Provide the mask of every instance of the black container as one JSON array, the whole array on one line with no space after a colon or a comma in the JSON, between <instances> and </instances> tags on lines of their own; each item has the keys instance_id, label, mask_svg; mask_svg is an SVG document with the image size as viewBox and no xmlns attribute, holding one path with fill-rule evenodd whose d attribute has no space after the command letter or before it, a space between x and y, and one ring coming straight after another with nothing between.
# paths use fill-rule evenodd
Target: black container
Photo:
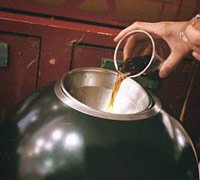
<instances>
[{"instance_id":1,"label":"black container","mask_svg":"<svg viewBox=\"0 0 200 180\"><path fill-rule=\"evenodd\" d=\"M100 180L199 180L198 167L196 153L192 143L188 135L179 122L164 111L157 97L146 91L138 84L134 81L128 78L123 81L111 113L106 112L106 108L111 94L112 88L117 76L115 72L102 69L79 69L72 71L66 75L59 81L33 93L22 102L14 109L0 126L0 172L1 180Z\"/></svg>"}]
</instances>

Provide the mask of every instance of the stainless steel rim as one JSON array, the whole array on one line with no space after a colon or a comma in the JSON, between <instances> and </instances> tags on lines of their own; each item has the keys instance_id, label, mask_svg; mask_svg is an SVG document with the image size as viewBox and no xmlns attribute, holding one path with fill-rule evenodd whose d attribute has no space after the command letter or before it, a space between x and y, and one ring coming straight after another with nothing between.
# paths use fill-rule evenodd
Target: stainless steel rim
<instances>
[{"instance_id":1,"label":"stainless steel rim","mask_svg":"<svg viewBox=\"0 0 200 180\"><path fill-rule=\"evenodd\" d=\"M148 108L138 113L130 114L114 114L97 110L90 107L81 102L76 99L64 88L64 84L63 82L67 74L66 74L55 84L54 91L57 97L64 103L73 109L74 109L85 114L90 115L96 117L113 120L140 120L145 119L151 117L160 112L161 108L161 104L158 98L153 95L154 94L148 93L150 97L151 101L151 102ZM78 71L89 71L87 70L94 71L103 71L115 74L117 73L113 71L100 68L80 68L78 69L73 70L68 74ZM132 80L130 79L129 79L130 81Z\"/></svg>"}]
</instances>

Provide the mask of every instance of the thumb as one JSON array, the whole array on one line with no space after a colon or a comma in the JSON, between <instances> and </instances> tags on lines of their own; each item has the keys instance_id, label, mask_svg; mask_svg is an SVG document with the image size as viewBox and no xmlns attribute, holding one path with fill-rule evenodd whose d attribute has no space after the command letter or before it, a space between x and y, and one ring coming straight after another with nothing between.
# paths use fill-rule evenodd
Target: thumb
<instances>
[{"instance_id":1,"label":"thumb","mask_svg":"<svg viewBox=\"0 0 200 180\"><path fill-rule=\"evenodd\" d=\"M159 72L159 76L162 78L164 78L168 76L178 65L181 61L183 57L183 55L172 52L165 62L163 63Z\"/></svg>"}]
</instances>

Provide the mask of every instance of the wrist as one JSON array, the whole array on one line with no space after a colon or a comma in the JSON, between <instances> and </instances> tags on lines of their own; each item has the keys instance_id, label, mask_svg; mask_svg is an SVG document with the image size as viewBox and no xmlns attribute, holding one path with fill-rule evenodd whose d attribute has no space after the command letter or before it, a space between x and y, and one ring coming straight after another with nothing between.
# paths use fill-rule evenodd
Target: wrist
<instances>
[{"instance_id":1,"label":"wrist","mask_svg":"<svg viewBox=\"0 0 200 180\"><path fill-rule=\"evenodd\" d=\"M182 28L180 32L180 36L182 40L183 40L185 44L186 43L188 47L192 50L196 49L198 46L198 49L199 49L200 37L200 14L197 14L196 16L189 21L185 23L185 24Z\"/></svg>"}]
</instances>

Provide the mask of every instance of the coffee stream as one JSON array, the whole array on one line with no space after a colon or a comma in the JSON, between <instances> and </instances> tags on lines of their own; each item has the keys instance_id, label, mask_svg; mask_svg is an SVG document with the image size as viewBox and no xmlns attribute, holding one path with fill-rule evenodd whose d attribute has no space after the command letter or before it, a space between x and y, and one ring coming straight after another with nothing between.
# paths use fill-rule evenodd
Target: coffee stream
<instances>
[{"instance_id":1,"label":"coffee stream","mask_svg":"<svg viewBox=\"0 0 200 180\"><path fill-rule=\"evenodd\" d=\"M119 69L116 82L115 83L112 90L112 94L108 105L107 108L107 112L112 112L113 107L115 98L122 82L127 76L126 74L132 75L136 74L140 72L148 65L150 58L150 56L148 55L146 56L138 56L131 59L131 58L126 60L119 68Z\"/></svg>"},{"instance_id":2,"label":"coffee stream","mask_svg":"<svg viewBox=\"0 0 200 180\"><path fill-rule=\"evenodd\" d=\"M119 71L118 72L117 79L114 85L112 90L112 94L107 108L107 112L112 112L114 101L117 93L123 80L126 78L126 75L123 73Z\"/></svg>"}]
</instances>

